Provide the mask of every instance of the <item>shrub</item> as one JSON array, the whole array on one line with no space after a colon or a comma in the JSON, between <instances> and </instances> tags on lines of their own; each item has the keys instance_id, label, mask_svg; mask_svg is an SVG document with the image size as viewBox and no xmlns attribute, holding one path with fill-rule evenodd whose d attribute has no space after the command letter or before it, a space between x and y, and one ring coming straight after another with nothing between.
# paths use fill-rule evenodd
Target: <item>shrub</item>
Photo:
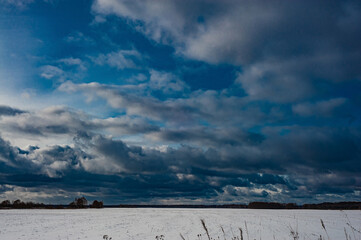
<instances>
[{"instance_id":1,"label":"shrub","mask_svg":"<svg viewBox=\"0 0 361 240\"><path fill-rule=\"evenodd\" d=\"M11 207L11 202L9 200L5 200L1 202L0 207L2 208L6 208Z\"/></svg>"},{"instance_id":2,"label":"shrub","mask_svg":"<svg viewBox=\"0 0 361 240\"><path fill-rule=\"evenodd\" d=\"M100 201L94 200L90 207L93 208L103 208L103 201Z\"/></svg>"},{"instance_id":3,"label":"shrub","mask_svg":"<svg viewBox=\"0 0 361 240\"><path fill-rule=\"evenodd\" d=\"M18 199L19 200L15 200L13 203L13 208L18 208L23 209L21 208L26 208L26 204L20 200Z\"/></svg>"},{"instance_id":4,"label":"shrub","mask_svg":"<svg viewBox=\"0 0 361 240\"><path fill-rule=\"evenodd\" d=\"M88 206L88 202L85 197L80 197L82 198L75 198L75 200L69 204L69 207L72 208L86 208Z\"/></svg>"}]
</instances>

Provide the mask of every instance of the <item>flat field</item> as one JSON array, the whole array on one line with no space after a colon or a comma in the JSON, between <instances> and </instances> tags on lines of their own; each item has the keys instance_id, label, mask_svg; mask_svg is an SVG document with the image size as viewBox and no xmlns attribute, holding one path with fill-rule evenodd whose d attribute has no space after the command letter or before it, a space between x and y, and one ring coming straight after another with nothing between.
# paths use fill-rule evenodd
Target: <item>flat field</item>
<instances>
[{"instance_id":1,"label":"flat field","mask_svg":"<svg viewBox=\"0 0 361 240\"><path fill-rule=\"evenodd\" d=\"M107 236L113 240L133 240L156 239L173 240L182 240L181 233L185 240L208 240L208 236L201 222L203 218L211 238L224 240L241 239L240 228L242 229L244 240L260 240L319 239L322 234L322 239L339 240L361 239L361 211L313 210L264 210L242 209L159 209L151 208L143 209L135 208L130 209L110 208L104 209L58 210L0 210L0 240L13 240L17 239L28 240L82 239L101 240ZM322 228L321 218L326 229Z\"/></svg>"}]
</instances>

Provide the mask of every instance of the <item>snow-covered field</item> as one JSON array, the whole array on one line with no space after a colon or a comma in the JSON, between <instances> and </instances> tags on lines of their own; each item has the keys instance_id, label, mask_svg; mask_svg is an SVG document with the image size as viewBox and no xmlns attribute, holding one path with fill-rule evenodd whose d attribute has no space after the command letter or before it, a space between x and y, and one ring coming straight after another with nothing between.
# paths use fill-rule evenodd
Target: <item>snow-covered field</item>
<instances>
[{"instance_id":1,"label":"snow-covered field","mask_svg":"<svg viewBox=\"0 0 361 240\"><path fill-rule=\"evenodd\" d=\"M188 240L208 239L200 220L204 219L211 238L225 240L221 227L223 227L226 239L231 240L233 236L241 238L239 228L242 228L244 240L251 240L255 239L270 240L294 239L291 235L291 231L299 232L299 239L318 239L321 234L327 240L327 235L321 224L320 218L324 223L330 240L346 240L345 229L352 239L361 239L361 211L289 210L262 210L240 209L85 209L83 210L0 210L0 240L7 240L21 239L26 240L44 239L48 240L59 239L87 239L102 240L104 235L108 235L113 240L123 240L134 239L138 240L149 239L154 239L158 236L164 235L165 240L177 239L182 240L180 233Z\"/></svg>"}]
</instances>

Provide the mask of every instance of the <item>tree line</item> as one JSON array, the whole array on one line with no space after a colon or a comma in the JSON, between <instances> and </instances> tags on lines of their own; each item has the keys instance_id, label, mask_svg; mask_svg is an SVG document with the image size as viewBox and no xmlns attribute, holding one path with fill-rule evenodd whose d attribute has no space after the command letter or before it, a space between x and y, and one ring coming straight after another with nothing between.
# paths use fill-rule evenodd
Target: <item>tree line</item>
<instances>
[{"instance_id":1,"label":"tree line","mask_svg":"<svg viewBox=\"0 0 361 240\"><path fill-rule=\"evenodd\" d=\"M94 200L91 204L88 204L88 200L84 197L80 197L82 198L77 198L73 201L67 205L55 205L39 203L29 202L24 202L20 200L19 199L12 202L9 200L5 200L0 203L0 209L61 209L68 208L72 209L87 208L103 208L104 206L103 201Z\"/></svg>"},{"instance_id":2,"label":"tree line","mask_svg":"<svg viewBox=\"0 0 361 240\"><path fill-rule=\"evenodd\" d=\"M308 204L298 205L294 203L287 203L267 202L252 202L248 204L248 208L255 209L310 209L331 210L361 210L361 202L327 202L315 204Z\"/></svg>"},{"instance_id":3,"label":"tree line","mask_svg":"<svg viewBox=\"0 0 361 240\"><path fill-rule=\"evenodd\" d=\"M125 204L107 206L105 207L122 208L145 208L149 207L156 208L232 208L267 209L315 209L348 210L361 210L361 202L327 202L315 204L308 204L298 205L294 203L263 202L251 202L248 204L234 204L212 205L147 205ZM0 203L0 209L30 209L34 208L49 209L62 209L66 208L70 209L93 208L103 208L104 206L103 201L94 200L90 205L85 197L81 197L76 199L67 205L47 205L42 203L24 202L20 200L16 200L12 202L8 200L5 200Z\"/></svg>"}]
</instances>

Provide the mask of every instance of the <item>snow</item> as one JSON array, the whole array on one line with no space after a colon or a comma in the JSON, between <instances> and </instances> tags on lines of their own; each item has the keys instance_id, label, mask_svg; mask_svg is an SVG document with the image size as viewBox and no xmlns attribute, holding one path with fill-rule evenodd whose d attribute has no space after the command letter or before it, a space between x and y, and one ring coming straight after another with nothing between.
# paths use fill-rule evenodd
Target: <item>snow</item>
<instances>
[{"instance_id":1,"label":"snow","mask_svg":"<svg viewBox=\"0 0 361 240\"><path fill-rule=\"evenodd\" d=\"M201 219L205 221L211 237L224 240L221 226L224 230L226 239L230 240L234 236L240 236L239 228L242 228L244 240L251 240L255 239L270 240L294 239L291 235L292 230L299 233L299 239L318 239L321 234L325 239L335 240L346 240L345 229L352 239L361 239L361 211L311 210L264 210L242 209L156 209L152 208L140 209L135 208L129 209L109 208L104 209L58 210L0 210L0 240L7 240L21 239L26 240L45 239L49 240L60 239L77 239L102 240L104 235L108 235L113 240L124 240L133 239L137 240L154 239L158 236L163 235L165 240L177 239L182 240L180 233L188 240L208 239L205 231L202 226ZM324 222L327 232L322 227L320 219ZM199 233L203 236L198 237Z\"/></svg>"}]
</instances>

